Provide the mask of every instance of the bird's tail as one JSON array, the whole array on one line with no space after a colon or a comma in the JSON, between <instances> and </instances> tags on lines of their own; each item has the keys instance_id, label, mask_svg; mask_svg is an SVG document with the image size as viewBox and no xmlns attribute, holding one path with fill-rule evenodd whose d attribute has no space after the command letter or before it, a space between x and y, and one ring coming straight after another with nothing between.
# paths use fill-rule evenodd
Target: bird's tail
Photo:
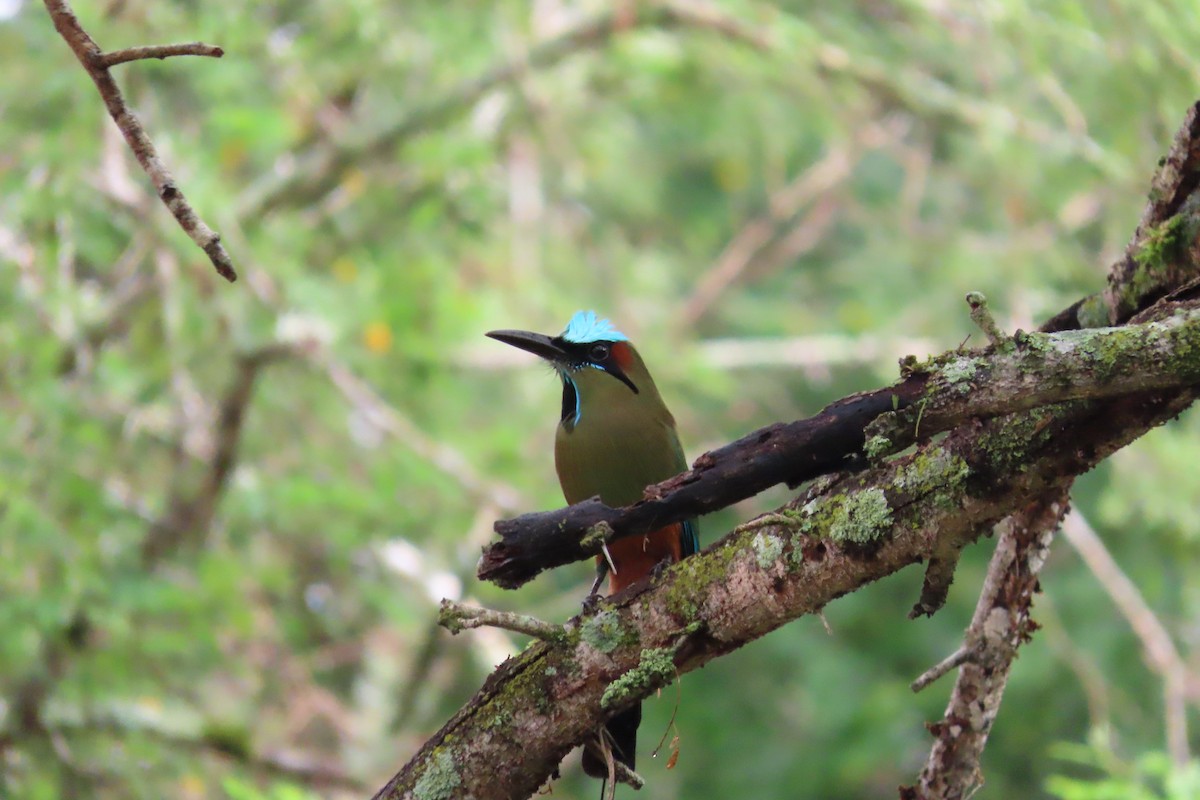
<instances>
[{"instance_id":1,"label":"bird's tail","mask_svg":"<svg viewBox=\"0 0 1200 800\"><path fill-rule=\"evenodd\" d=\"M642 710L640 703L614 716L606 723L604 739L611 750L613 759L631 771L635 770L637 730L641 721ZM594 778L607 779L609 775L608 766L602 750L594 746L586 746L583 751L582 765L586 774Z\"/></svg>"}]
</instances>

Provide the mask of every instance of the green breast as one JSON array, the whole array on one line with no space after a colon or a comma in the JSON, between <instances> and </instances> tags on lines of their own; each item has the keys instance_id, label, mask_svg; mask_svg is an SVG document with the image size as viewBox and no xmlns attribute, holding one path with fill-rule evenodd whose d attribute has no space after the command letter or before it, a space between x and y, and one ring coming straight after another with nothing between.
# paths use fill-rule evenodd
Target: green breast
<instances>
[{"instance_id":1,"label":"green breast","mask_svg":"<svg viewBox=\"0 0 1200 800\"><path fill-rule=\"evenodd\" d=\"M581 418L571 429L561 424L557 430L555 453L556 468L567 503L575 503L598 495L606 505L621 506L641 500L644 486L664 480L687 468L673 419L655 392L636 395L621 385L626 397L616 393L600 402L588 403L589 397L581 397Z\"/></svg>"}]
</instances>

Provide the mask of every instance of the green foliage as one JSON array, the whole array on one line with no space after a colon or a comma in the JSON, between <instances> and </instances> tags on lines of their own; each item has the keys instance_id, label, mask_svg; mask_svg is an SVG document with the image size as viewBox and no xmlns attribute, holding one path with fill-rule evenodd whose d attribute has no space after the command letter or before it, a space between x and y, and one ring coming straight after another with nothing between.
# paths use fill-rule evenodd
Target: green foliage
<instances>
[{"instance_id":1,"label":"green foliage","mask_svg":"<svg viewBox=\"0 0 1200 800\"><path fill-rule=\"evenodd\" d=\"M1087 744L1061 743L1052 748L1054 755L1074 771L1082 771L1087 777L1055 775L1046 780L1047 792L1061 800L1192 800L1200 795L1200 761L1193 759L1182 765L1176 764L1167 753L1156 751L1147 752L1131 760L1122 758L1113 749L1110 737L1103 729L1098 729Z\"/></svg>"},{"instance_id":2,"label":"green foliage","mask_svg":"<svg viewBox=\"0 0 1200 800\"><path fill-rule=\"evenodd\" d=\"M518 644L495 631L446 636L432 627L440 597L461 595L557 621L575 614L592 566L561 569L512 594L474 581L474 564L494 518L559 504L550 454L559 398L551 375L481 335L502 326L557 332L576 308L596 308L629 333L652 368L692 457L766 423L808 415L833 399L894 379L897 357L946 352L975 332L962 295L981 290L1003 331L1023 328L1096 291L1136 225L1151 172L1196 92L1200 15L1180 1L935 3L713 2L714 23L652 24L651 13L557 49L547 44L613 7L608 2L183 2L80 0L75 11L102 47L202 39L225 47L222 60L182 58L120 65L113 72L197 212L221 234L243 277L226 286L157 201L84 74L37 2L0 4L0 371L0 796L28 798L292 798L369 796ZM879 797L912 780L929 745L921 727L944 707L944 683L913 697L907 683L956 647L973 608L989 547L967 551L946 610L929 621L904 618L921 588L916 570L843 598L824 612L832 632L807 619L712 664L646 704L645 743L677 728L681 755L672 772L643 756L647 797ZM1075 796L1136 774L1163 797L1171 775L1149 757L1125 771L1068 772L1045 749L1110 726L1132 752L1150 752L1162 739L1161 686L1101 585L1063 545L1046 570L1036 616L1044 628L1021 653L983 765L987 783L976 798ZM1190 414L1123 451L1079 483L1074 499L1154 610L1178 639L1200 619L1198 415ZM232 473L205 509L222 405L239 378L239 356L278 343L301 351L261 369L248 399ZM703 522L704 544L789 495L779 489ZM842 508L848 538L871 538L888 508ZM571 758L555 797L594 797ZM31 701L46 732L21 719ZM620 632L592 631L608 647Z\"/></svg>"},{"instance_id":3,"label":"green foliage","mask_svg":"<svg viewBox=\"0 0 1200 800\"><path fill-rule=\"evenodd\" d=\"M249 782L230 776L223 781L222 787L229 800L317 800L320 795L296 786L285 784L275 784L264 790Z\"/></svg>"}]
</instances>

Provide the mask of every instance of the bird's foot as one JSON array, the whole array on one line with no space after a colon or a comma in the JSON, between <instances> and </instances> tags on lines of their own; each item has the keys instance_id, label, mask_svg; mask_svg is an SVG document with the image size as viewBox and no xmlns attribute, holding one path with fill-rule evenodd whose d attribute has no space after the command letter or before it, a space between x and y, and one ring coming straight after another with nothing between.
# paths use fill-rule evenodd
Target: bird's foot
<instances>
[{"instance_id":1,"label":"bird's foot","mask_svg":"<svg viewBox=\"0 0 1200 800\"><path fill-rule=\"evenodd\" d=\"M596 576L589 590L582 603L582 614L587 615L593 613L596 609L601 597L600 593L600 588L604 580L608 573L608 565L606 561L600 560L597 565Z\"/></svg>"},{"instance_id":2,"label":"bird's foot","mask_svg":"<svg viewBox=\"0 0 1200 800\"><path fill-rule=\"evenodd\" d=\"M581 604L581 613L586 616L595 613L603 596L597 591L593 590L586 595Z\"/></svg>"},{"instance_id":3,"label":"bird's foot","mask_svg":"<svg viewBox=\"0 0 1200 800\"><path fill-rule=\"evenodd\" d=\"M658 562L651 568L650 575L652 581L656 581L660 579L667 570L671 566L675 563L674 559L668 556Z\"/></svg>"}]
</instances>

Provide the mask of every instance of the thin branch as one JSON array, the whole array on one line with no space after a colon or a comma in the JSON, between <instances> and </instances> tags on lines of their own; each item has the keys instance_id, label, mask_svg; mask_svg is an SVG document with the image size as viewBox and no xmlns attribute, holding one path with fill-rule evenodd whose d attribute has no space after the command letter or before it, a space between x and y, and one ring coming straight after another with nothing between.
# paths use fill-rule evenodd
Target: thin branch
<instances>
[{"instance_id":1,"label":"thin branch","mask_svg":"<svg viewBox=\"0 0 1200 800\"><path fill-rule=\"evenodd\" d=\"M194 42L165 45L153 45L133 47L101 54L96 60L97 66L104 69L120 64L143 59L162 59L179 56L194 56L220 58L225 54L221 47L198 42Z\"/></svg>"},{"instance_id":2,"label":"thin branch","mask_svg":"<svg viewBox=\"0 0 1200 800\"><path fill-rule=\"evenodd\" d=\"M562 626L549 623L532 616L479 607L464 605L448 599L442 599L437 623L455 635L464 630L488 626L523 634L539 639L551 642L561 642L567 634Z\"/></svg>"},{"instance_id":3,"label":"thin branch","mask_svg":"<svg viewBox=\"0 0 1200 800\"><path fill-rule=\"evenodd\" d=\"M1146 663L1164 682L1163 697L1168 752L1178 765L1186 764L1190 758L1187 719L1187 687L1189 680L1189 670L1166 628L1148 605L1136 586L1120 568L1094 530L1082 514L1076 511L1067 517L1063 525L1064 536L1083 560L1141 642Z\"/></svg>"},{"instance_id":4,"label":"thin branch","mask_svg":"<svg viewBox=\"0 0 1200 800\"><path fill-rule=\"evenodd\" d=\"M915 693L919 693L946 674L966 663L973 658L973 649L964 644L949 656L930 668L910 684L910 689Z\"/></svg>"},{"instance_id":5,"label":"thin branch","mask_svg":"<svg viewBox=\"0 0 1200 800\"><path fill-rule=\"evenodd\" d=\"M183 229L207 255L220 275L231 282L237 277L232 261L220 241L220 236L200 219L159 157L155 147L136 116L128 106L119 88L109 72L106 58L131 53L126 50L107 55L82 27L67 0L43 0L58 31L94 82L109 112L139 163L153 183L159 197L171 212ZM215 48L203 55L218 57L224 52Z\"/></svg>"}]
</instances>

